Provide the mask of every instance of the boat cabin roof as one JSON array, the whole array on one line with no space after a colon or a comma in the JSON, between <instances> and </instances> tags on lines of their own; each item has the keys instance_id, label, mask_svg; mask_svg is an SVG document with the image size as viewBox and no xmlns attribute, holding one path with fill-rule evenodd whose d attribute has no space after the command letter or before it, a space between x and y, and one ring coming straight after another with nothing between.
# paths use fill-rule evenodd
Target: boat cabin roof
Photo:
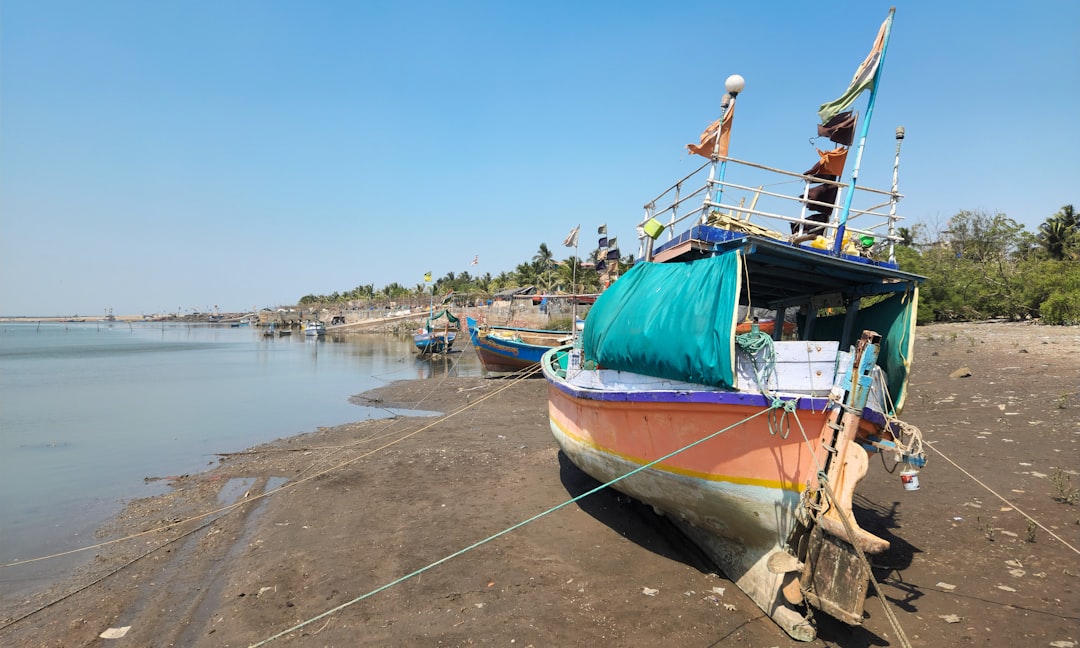
<instances>
[{"instance_id":1,"label":"boat cabin roof","mask_svg":"<svg viewBox=\"0 0 1080 648\"><path fill-rule=\"evenodd\" d=\"M753 304L773 309L805 303L815 297L839 293L846 300L872 295L904 291L923 281L924 277L899 270L897 265L884 261L877 261L854 255L833 256L828 251L706 225L697 225L657 247L652 260L660 262L681 262L712 256L736 249L743 249L750 294Z\"/></svg>"}]
</instances>

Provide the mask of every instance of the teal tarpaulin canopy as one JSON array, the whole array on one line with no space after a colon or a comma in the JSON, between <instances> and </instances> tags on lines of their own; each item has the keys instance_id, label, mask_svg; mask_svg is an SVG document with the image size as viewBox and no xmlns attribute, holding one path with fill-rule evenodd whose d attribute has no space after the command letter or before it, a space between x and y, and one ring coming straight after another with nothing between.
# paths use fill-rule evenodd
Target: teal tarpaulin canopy
<instances>
[{"instance_id":1,"label":"teal tarpaulin canopy","mask_svg":"<svg viewBox=\"0 0 1080 648\"><path fill-rule=\"evenodd\" d=\"M587 317L583 337L584 360L595 361L600 367L719 387L732 387L734 383L734 333L741 273L739 250L689 263L638 263L600 295Z\"/></svg>"},{"instance_id":2,"label":"teal tarpaulin canopy","mask_svg":"<svg viewBox=\"0 0 1080 648\"><path fill-rule=\"evenodd\" d=\"M878 303L860 310L855 317L853 331L873 330L881 335L877 363L886 373L888 380L887 388L897 410L901 409L906 398L906 388L910 365L913 331L913 322L917 308L917 287L908 292L897 293ZM811 340L838 340L843 329L844 314L817 318L811 332Z\"/></svg>"},{"instance_id":3,"label":"teal tarpaulin canopy","mask_svg":"<svg viewBox=\"0 0 1080 648\"><path fill-rule=\"evenodd\" d=\"M448 321L456 326L459 324L459 318L455 316L447 309L443 309L431 315L427 321L427 329L431 329L432 322L441 318L445 317Z\"/></svg>"}]
</instances>

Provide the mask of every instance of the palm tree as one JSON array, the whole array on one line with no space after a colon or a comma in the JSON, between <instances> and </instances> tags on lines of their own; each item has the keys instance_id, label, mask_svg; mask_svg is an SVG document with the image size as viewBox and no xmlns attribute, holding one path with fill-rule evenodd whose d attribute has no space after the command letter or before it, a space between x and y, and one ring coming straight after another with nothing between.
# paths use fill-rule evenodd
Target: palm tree
<instances>
[{"instance_id":1,"label":"palm tree","mask_svg":"<svg viewBox=\"0 0 1080 648\"><path fill-rule=\"evenodd\" d=\"M1040 225L1036 238L1039 244L1053 260L1063 260L1067 255L1067 249L1080 243L1080 219L1071 204L1064 206L1053 216Z\"/></svg>"},{"instance_id":2,"label":"palm tree","mask_svg":"<svg viewBox=\"0 0 1080 648\"><path fill-rule=\"evenodd\" d=\"M490 271L481 276L476 279L476 284L479 290L485 293L491 292L491 285L493 280Z\"/></svg>"},{"instance_id":3,"label":"palm tree","mask_svg":"<svg viewBox=\"0 0 1080 648\"><path fill-rule=\"evenodd\" d=\"M514 279L518 286L533 285L538 284L535 264L525 263L521 263L516 267L514 274Z\"/></svg>"},{"instance_id":4,"label":"palm tree","mask_svg":"<svg viewBox=\"0 0 1080 648\"><path fill-rule=\"evenodd\" d=\"M533 256L532 263L536 283L540 283L542 278L544 285L544 292L550 292L551 288L551 270L554 259L554 255L545 243L541 243L538 250L537 254Z\"/></svg>"},{"instance_id":5,"label":"palm tree","mask_svg":"<svg viewBox=\"0 0 1080 648\"><path fill-rule=\"evenodd\" d=\"M541 243L537 253L533 258L533 263L537 264L541 267L546 267L554 259L554 255L545 243Z\"/></svg>"},{"instance_id":6,"label":"palm tree","mask_svg":"<svg viewBox=\"0 0 1080 648\"><path fill-rule=\"evenodd\" d=\"M901 227L897 229L897 234L902 239L900 245L911 247L914 242L914 232L911 228Z\"/></svg>"}]
</instances>

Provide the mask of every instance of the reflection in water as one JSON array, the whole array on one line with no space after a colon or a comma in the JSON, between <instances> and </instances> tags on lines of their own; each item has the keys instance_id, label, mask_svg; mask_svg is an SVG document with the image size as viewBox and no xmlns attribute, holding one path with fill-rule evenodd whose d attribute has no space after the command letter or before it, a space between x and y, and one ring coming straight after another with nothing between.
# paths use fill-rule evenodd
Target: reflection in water
<instances>
[{"instance_id":1,"label":"reflection in water","mask_svg":"<svg viewBox=\"0 0 1080 648\"><path fill-rule=\"evenodd\" d=\"M91 323L0 324L0 495L0 563L81 547L97 526L120 509L122 500L159 493L163 483L149 478L197 472L215 463L215 453L238 451L268 441L342 423L392 415L385 410L350 404L350 397L397 380L481 375L480 363L471 349L419 360L410 337L381 334L267 337L257 326L239 328L153 323L108 326Z\"/></svg>"},{"instance_id":2,"label":"reflection in water","mask_svg":"<svg viewBox=\"0 0 1080 648\"><path fill-rule=\"evenodd\" d=\"M415 360L414 365L416 369L415 379L424 379L478 375L477 369L479 368L478 359L470 349L467 353L456 349L444 354L415 354Z\"/></svg>"}]
</instances>

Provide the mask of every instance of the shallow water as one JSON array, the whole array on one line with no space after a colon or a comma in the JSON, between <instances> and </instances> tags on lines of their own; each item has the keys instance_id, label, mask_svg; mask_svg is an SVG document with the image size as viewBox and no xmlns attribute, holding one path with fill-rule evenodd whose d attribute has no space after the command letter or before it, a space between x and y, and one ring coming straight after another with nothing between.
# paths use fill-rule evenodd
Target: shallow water
<instances>
[{"instance_id":1,"label":"shallow water","mask_svg":"<svg viewBox=\"0 0 1080 648\"><path fill-rule=\"evenodd\" d=\"M160 493L166 486L149 478L197 472L217 462L216 453L233 452L267 441L341 423L390 416L389 410L351 405L348 397L396 380L480 374L480 366L473 352L451 353L445 361L418 359L410 338L384 335L262 337L262 329L152 323L98 323L0 324L0 565L94 544L93 531L121 508L124 500ZM47 580L71 566L69 561L44 561L30 570L21 567L0 570L0 589L9 594L23 584Z\"/></svg>"}]
</instances>

